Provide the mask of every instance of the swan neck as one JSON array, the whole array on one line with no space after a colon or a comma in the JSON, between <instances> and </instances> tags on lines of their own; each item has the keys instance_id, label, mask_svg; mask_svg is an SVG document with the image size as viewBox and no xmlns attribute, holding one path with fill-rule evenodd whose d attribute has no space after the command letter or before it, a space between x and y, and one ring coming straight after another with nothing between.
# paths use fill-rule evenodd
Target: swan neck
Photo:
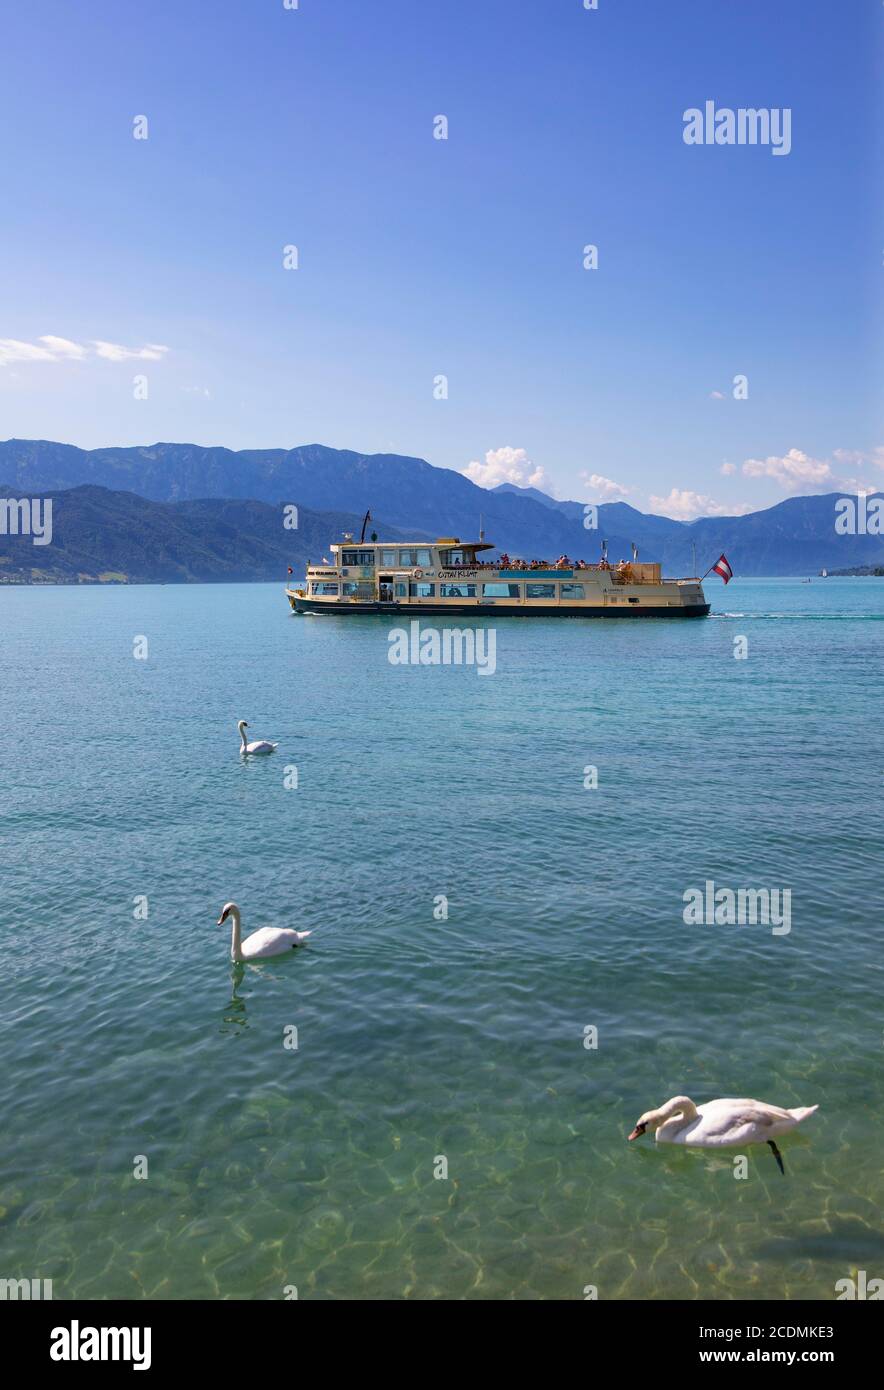
<instances>
[{"instance_id":1,"label":"swan neck","mask_svg":"<svg viewBox=\"0 0 884 1390\"><path fill-rule=\"evenodd\" d=\"M244 749L247 745L247 740L245 731L244 727L240 727L239 730L242 746Z\"/></svg>"},{"instance_id":2,"label":"swan neck","mask_svg":"<svg viewBox=\"0 0 884 1390\"><path fill-rule=\"evenodd\" d=\"M238 961L242 959L241 944L241 919L239 909L235 907L230 909L230 915L232 922L231 945L231 959Z\"/></svg>"},{"instance_id":3,"label":"swan neck","mask_svg":"<svg viewBox=\"0 0 884 1390\"><path fill-rule=\"evenodd\" d=\"M678 1119L677 1128L681 1128L698 1118L698 1111L693 1101L686 1097L675 1097L664 1105L658 1113L662 1123Z\"/></svg>"}]
</instances>

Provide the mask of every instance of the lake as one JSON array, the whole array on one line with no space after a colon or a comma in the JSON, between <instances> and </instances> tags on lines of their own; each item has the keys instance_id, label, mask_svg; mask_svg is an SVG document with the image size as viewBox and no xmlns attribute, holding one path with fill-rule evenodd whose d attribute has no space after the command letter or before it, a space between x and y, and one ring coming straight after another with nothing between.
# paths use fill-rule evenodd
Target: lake
<instances>
[{"instance_id":1,"label":"lake","mask_svg":"<svg viewBox=\"0 0 884 1390\"><path fill-rule=\"evenodd\" d=\"M294 617L279 585L0 589L4 726L0 1197L1 1276L52 1279L54 1298L522 1299L640 1298L825 1299L857 1267L884 1276L881 974L884 580L714 580L707 620L498 620L494 676L468 666L391 665L387 618ZM735 1178L734 1155L625 1142L638 1114L679 1093L821 1107L782 1147L785 1178L764 1145L748 1149L746 1177ZM684 923L685 892L705 885L791 891L790 929ZM310 944L279 961L234 967L218 911L228 898L240 903L244 934L262 925L314 928ZM241 759L236 723L280 746L266 759Z\"/></svg>"}]
</instances>

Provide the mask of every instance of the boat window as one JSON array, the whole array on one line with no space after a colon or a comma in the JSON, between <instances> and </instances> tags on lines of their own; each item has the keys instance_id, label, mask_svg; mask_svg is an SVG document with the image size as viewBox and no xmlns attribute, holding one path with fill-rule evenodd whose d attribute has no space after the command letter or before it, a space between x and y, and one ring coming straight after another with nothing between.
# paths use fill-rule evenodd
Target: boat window
<instances>
[{"instance_id":1,"label":"boat window","mask_svg":"<svg viewBox=\"0 0 884 1390\"><path fill-rule=\"evenodd\" d=\"M358 562L361 566L374 566L374 550L360 550Z\"/></svg>"},{"instance_id":2,"label":"boat window","mask_svg":"<svg viewBox=\"0 0 884 1390\"><path fill-rule=\"evenodd\" d=\"M579 583L562 583L560 590L561 599L583 599L585 596L584 585Z\"/></svg>"},{"instance_id":3,"label":"boat window","mask_svg":"<svg viewBox=\"0 0 884 1390\"><path fill-rule=\"evenodd\" d=\"M396 550L382 549L380 553L380 562L383 566L390 567L395 567L397 563L396 554Z\"/></svg>"},{"instance_id":4,"label":"boat window","mask_svg":"<svg viewBox=\"0 0 884 1390\"><path fill-rule=\"evenodd\" d=\"M342 563L345 565L357 565L360 563L359 558L359 552L354 550L344 550L342 556Z\"/></svg>"},{"instance_id":5,"label":"boat window","mask_svg":"<svg viewBox=\"0 0 884 1390\"><path fill-rule=\"evenodd\" d=\"M435 584L431 582L422 582L411 582L409 585L409 593L411 597L426 598L431 598L435 596Z\"/></svg>"},{"instance_id":6,"label":"boat window","mask_svg":"<svg viewBox=\"0 0 884 1390\"><path fill-rule=\"evenodd\" d=\"M440 583L440 597L445 598L474 598L476 595L476 585L464 583Z\"/></svg>"},{"instance_id":7,"label":"boat window","mask_svg":"<svg viewBox=\"0 0 884 1390\"><path fill-rule=\"evenodd\" d=\"M399 564L404 567L421 567L428 568L431 564L431 550L425 546L416 548L404 549L399 552L400 557Z\"/></svg>"},{"instance_id":8,"label":"boat window","mask_svg":"<svg viewBox=\"0 0 884 1390\"><path fill-rule=\"evenodd\" d=\"M463 565L467 562L463 549L450 549L440 551L440 563L445 568L449 568L458 565Z\"/></svg>"},{"instance_id":9,"label":"boat window","mask_svg":"<svg viewBox=\"0 0 884 1390\"><path fill-rule=\"evenodd\" d=\"M486 598L520 598L520 585L517 583L495 582L483 584L483 596Z\"/></svg>"},{"instance_id":10,"label":"boat window","mask_svg":"<svg viewBox=\"0 0 884 1390\"><path fill-rule=\"evenodd\" d=\"M555 597L555 585L551 583L550 584L534 583L526 583L526 597L529 599L549 599Z\"/></svg>"},{"instance_id":11,"label":"boat window","mask_svg":"<svg viewBox=\"0 0 884 1390\"><path fill-rule=\"evenodd\" d=\"M407 593L407 586L405 582L401 581L397 581L395 584L395 597L405 597Z\"/></svg>"},{"instance_id":12,"label":"boat window","mask_svg":"<svg viewBox=\"0 0 884 1390\"><path fill-rule=\"evenodd\" d=\"M337 583L329 582L318 582L314 584L314 593L322 595L338 595L339 589Z\"/></svg>"},{"instance_id":13,"label":"boat window","mask_svg":"<svg viewBox=\"0 0 884 1390\"><path fill-rule=\"evenodd\" d=\"M632 604L636 604L639 603L639 598L636 596L630 596L628 601Z\"/></svg>"}]
</instances>

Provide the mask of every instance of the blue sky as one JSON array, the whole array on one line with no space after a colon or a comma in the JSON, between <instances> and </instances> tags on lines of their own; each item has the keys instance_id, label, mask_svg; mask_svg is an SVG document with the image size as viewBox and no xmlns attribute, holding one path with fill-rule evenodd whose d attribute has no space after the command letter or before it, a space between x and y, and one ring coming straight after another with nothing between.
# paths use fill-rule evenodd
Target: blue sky
<instances>
[{"instance_id":1,"label":"blue sky","mask_svg":"<svg viewBox=\"0 0 884 1390\"><path fill-rule=\"evenodd\" d=\"M44 1L4 9L0 131L5 213L0 221L0 436L53 438L87 447L178 439L238 448L322 443L364 451L410 453L485 481L532 481L564 498L614 500L682 516L767 506L790 494L884 481L875 388L880 377L881 164L871 80L884 12L873 0L746 0L602 1L591 11L579 0L301 0L297 11L276 0L154 0L150 3ZM791 108L792 150L784 157L763 146L686 146L682 113L709 100L721 107ZM598 270L583 269L584 245L599 246ZM298 246L298 270L283 269L284 246ZM433 139L434 116L448 117L448 140ZM148 139L133 139L133 118L148 116ZM734 376L748 378L748 399L734 400ZM448 399L434 399L434 377L446 375ZM146 377L148 399L136 399L135 376Z\"/></svg>"}]
</instances>

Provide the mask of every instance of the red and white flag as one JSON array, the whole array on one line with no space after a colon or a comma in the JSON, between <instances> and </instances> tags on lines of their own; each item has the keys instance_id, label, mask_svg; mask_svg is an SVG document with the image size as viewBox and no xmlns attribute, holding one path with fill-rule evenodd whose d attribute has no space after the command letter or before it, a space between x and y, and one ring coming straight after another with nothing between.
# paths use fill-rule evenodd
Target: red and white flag
<instances>
[{"instance_id":1,"label":"red and white flag","mask_svg":"<svg viewBox=\"0 0 884 1390\"><path fill-rule=\"evenodd\" d=\"M723 553L716 563L711 567L712 571L720 575L726 585L733 576L731 567L725 555Z\"/></svg>"}]
</instances>

